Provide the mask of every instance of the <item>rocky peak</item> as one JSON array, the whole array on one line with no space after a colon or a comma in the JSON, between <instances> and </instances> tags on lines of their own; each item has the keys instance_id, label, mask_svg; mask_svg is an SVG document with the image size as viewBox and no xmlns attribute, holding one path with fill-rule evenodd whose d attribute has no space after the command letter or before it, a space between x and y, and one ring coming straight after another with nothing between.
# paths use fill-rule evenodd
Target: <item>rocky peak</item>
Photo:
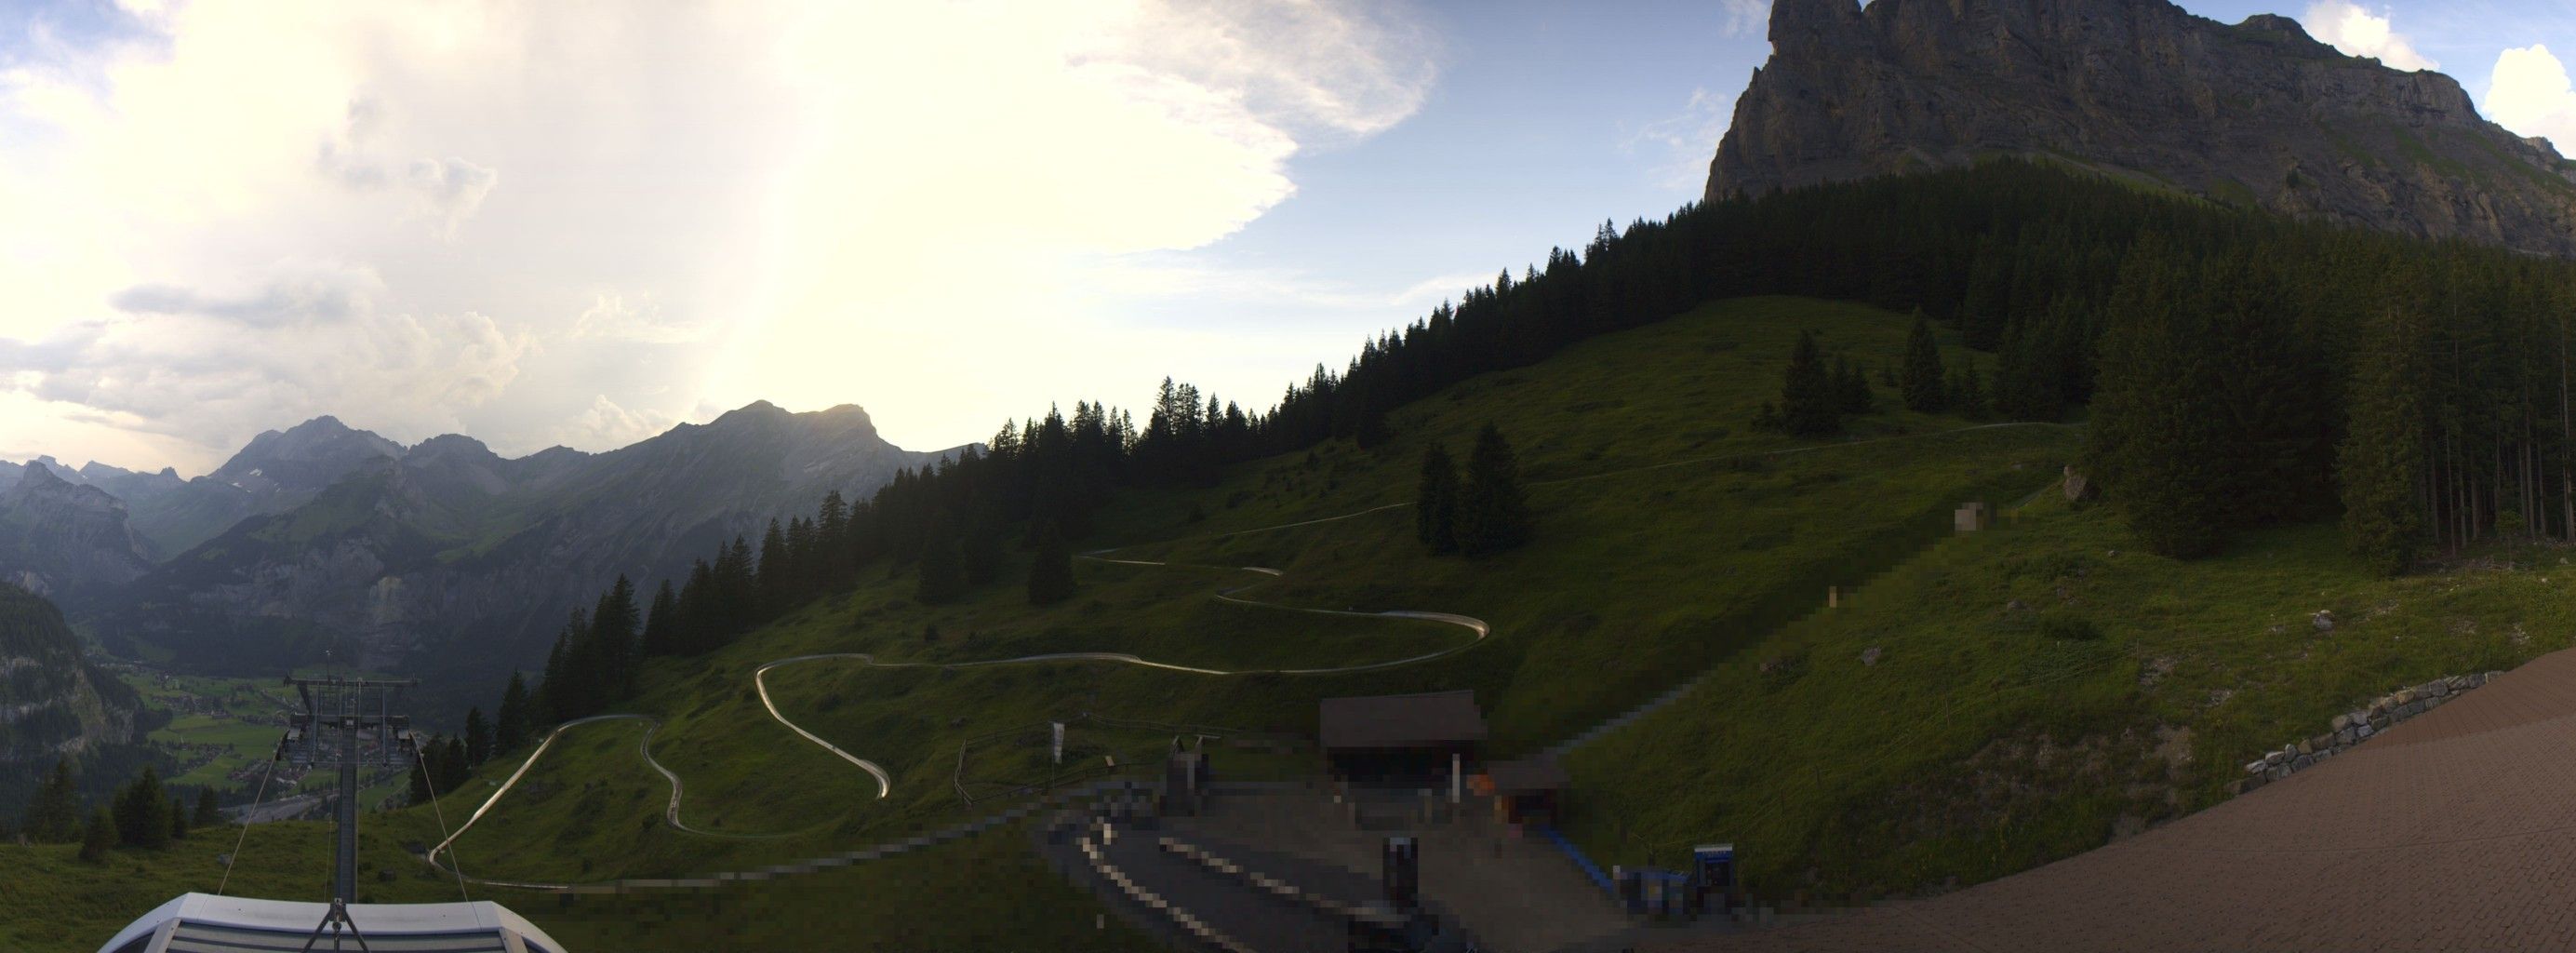
<instances>
[{"instance_id":1,"label":"rocky peak","mask_svg":"<svg viewBox=\"0 0 2576 953\"><path fill-rule=\"evenodd\" d=\"M1878 0L1861 9L1847 0L1775 0L1770 29L1774 52L1745 90L1711 166L1709 200L2018 155L2077 165L2242 206L2435 238L2462 238L2545 254L2576 255L2576 178L2556 151L2484 121L2458 83L2438 73L2401 71L2334 51L2287 18L2263 14L2232 26L2195 16L2161 0Z\"/></svg>"},{"instance_id":2,"label":"rocky peak","mask_svg":"<svg viewBox=\"0 0 2576 953\"><path fill-rule=\"evenodd\" d=\"M363 465L381 458L399 459L403 454L402 446L371 432L349 428L335 417L325 415L283 431L264 431L212 474L217 479L261 494L276 489L311 491L325 487Z\"/></svg>"},{"instance_id":3,"label":"rocky peak","mask_svg":"<svg viewBox=\"0 0 2576 953\"><path fill-rule=\"evenodd\" d=\"M51 467L43 465L52 458L46 457L27 465L14 491L21 495L34 493L53 492L58 488L67 489L74 485L64 479Z\"/></svg>"}]
</instances>

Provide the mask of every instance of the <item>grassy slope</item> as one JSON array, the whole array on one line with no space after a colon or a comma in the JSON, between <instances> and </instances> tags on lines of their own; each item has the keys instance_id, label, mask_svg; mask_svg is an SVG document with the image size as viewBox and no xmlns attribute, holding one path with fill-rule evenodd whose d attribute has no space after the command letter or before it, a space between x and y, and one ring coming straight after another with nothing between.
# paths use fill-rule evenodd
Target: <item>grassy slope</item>
<instances>
[{"instance_id":1,"label":"grassy slope","mask_svg":"<svg viewBox=\"0 0 2576 953\"><path fill-rule=\"evenodd\" d=\"M1692 842L1734 841L1756 886L1780 896L1811 882L1820 894L1868 896L1996 877L2102 844L2116 830L2175 816L2218 800L2243 763L2287 742L2325 731L2330 717L2395 688L2444 675L2503 668L2568 645L2570 613L2562 594L2576 572L2557 551L2519 554L2525 568L2375 580L2346 558L2333 525L2296 526L2257 534L2215 558L2186 563L2145 555L2105 508L2072 509L2052 493L1994 531L1952 539L1861 593L1855 605L1784 627L1675 706L1608 737L1570 759L1582 808L1575 835L1610 860L1676 864ZM2050 638L2039 619L2086 620L2101 633L2093 641ZM2330 634L2315 633L2308 617L2323 608L2342 621ZM1873 646L1884 653L1873 667L1859 660Z\"/></svg>"},{"instance_id":2,"label":"grassy slope","mask_svg":"<svg viewBox=\"0 0 2576 953\"><path fill-rule=\"evenodd\" d=\"M810 662L773 673L770 684L780 707L810 729L882 763L897 776L890 803L864 775L770 721L750 691L751 670L763 661L812 652L870 651L890 659L960 660L1082 648L1222 666L1344 663L1417 654L1465 637L1455 628L1222 606L1206 597L1214 589L1260 581L1243 572L1080 564L1084 594L1060 608L1031 611L1013 586L993 586L959 606L912 604L909 576L871 582L819 602L706 659L653 661L634 707L664 720L655 754L688 780L687 821L705 829L793 835L768 841L685 836L648 823L667 792L633 754L637 724L578 727L532 776L553 786L551 799L516 792L465 839L468 872L496 877L702 874L843 849L986 811L959 803L950 784L958 751L972 737L1084 711L1225 726L1311 729L1314 698L1333 694L1476 687L1490 711L1501 749L1526 749L1559 740L1711 665L1814 610L1828 585L1852 585L1946 535L1948 512L1959 500L2012 500L2045 485L2076 440L2068 429L2031 426L1925 436L1957 420L1890 411L1855 421L1854 440L1902 437L1885 443L1802 442L1750 431L1743 423L1776 392L1778 363L1801 327L1867 366L1896 363L1906 324L1863 306L1774 298L1724 302L1652 327L1586 343L1542 365L1476 378L1393 415L1394 444L1371 454L1340 444L1255 463L1208 490L1131 495L1100 521L1136 547L1119 555L1281 569L1287 578L1247 590L1247 596L1336 609L1428 608L1477 615L1495 623L1495 639L1431 666L1354 676L1217 678L1086 663L944 672L869 670L851 661ZM1430 439L1462 456L1475 428L1492 419L1515 439L1538 523L1538 542L1482 563L1428 558L1411 543L1411 515L1401 508L1321 525L1224 538L1211 536L1410 500L1420 449ZM659 912L704 919L687 898L623 898L610 923L593 917L594 904L524 910L569 940ZM833 874L846 893L906 894L894 884L940 865L887 862ZM436 840L436 822L423 810L386 814L376 828L399 840ZM1070 890L1049 875L1011 873L984 893L1040 896ZM981 751L970 777L1024 774L1028 751ZM442 799L451 825L513 766L487 766L479 787ZM961 855L1022 872L1019 846L990 838ZM1617 782L1656 787L1687 777L1686 766L1646 763ZM1228 753L1219 767L1237 776L1297 768ZM1077 741L1120 750L1157 739L1077 732ZM525 809L546 799L582 810ZM546 852L506 849L512 843L549 843Z\"/></svg>"}]
</instances>

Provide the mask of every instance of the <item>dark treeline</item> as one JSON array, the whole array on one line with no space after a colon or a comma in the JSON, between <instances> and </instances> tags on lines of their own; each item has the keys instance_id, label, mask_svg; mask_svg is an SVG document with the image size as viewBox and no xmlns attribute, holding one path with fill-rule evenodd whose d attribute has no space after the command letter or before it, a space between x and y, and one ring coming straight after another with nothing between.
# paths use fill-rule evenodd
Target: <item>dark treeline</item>
<instances>
[{"instance_id":1,"label":"dark treeline","mask_svg":"<svg viewBox=\"0 0 2576 953\"><path fill-rule=\"evenodd\" d=\"M2576 434L2568 387L2570 265L2457 243L2433 243L2238 210L2051 166L2003 160L1963 169L1689 205L1663 220L1604 226L1580 253L1562 249L1364 345L1340 373L1321 367L1261 413L1166 380L1140 430L1126 412L1093 403L1004 427L988 446L897 477L864 502L828 497L814 515L772 524L757 545L736 538L644 604L625 580L566 626L542 683L516 710L519 727L596 712L630 692L641 657L706 653L863 571L920 572L919 597L935 604L1005 580L1014 548L1066 559L1064 541L1088 537L1096 509L1121 488L1208 485L1230 464L1345 438L1370 448L1387 439L1387 412L1477 374L1531 364L1583 339L1651 323L1711 299L1773 293L1858 300L1947 324L1994 364L1945 368L1918 330L1898 384L1913 409L2049 422L2091 405L2085 462L2150 547L2179 556L2212 551L2245 527L2344 513L2357 548L2392 572L2426 549L2448 551L2500 532L2576 539ZM1776 425L1802 434L1830 434L1867 387L1858 368L1814 366L1796 374ZM1069 569L1043 565L1028 582L1033 602L1068 597Z\"/></svg>"},{"instance_id":2,"label":"dark treeline","mask_svg":"<svg viewBox=\"0 0 2576 953\"><path fill-rule=\"evenodd\" d=\"M224 823L213 788L199 788L193 799L162 784L157 771L148 766L116 788L107 803L85 809L69 761L58 761L44 778L24 812L18 836L31 843L81 843L83 860L100 861L112 847L159 849L188 838L191 831Z\"/></svg>"}]
</instances>

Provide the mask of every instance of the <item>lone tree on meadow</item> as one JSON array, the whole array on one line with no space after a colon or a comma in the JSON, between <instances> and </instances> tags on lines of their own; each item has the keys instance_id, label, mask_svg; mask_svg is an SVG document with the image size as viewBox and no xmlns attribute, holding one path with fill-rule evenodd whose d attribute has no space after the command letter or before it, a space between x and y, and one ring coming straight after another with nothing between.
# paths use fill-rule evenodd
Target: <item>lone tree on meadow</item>
<instances>
[{"instance_id":1,"label":"lone tree on meadow","mask_svg":"<svg viewBox=\"0 0 2576 953\"><path fill-rule=\"evenodd\" d=\"M1841 431L1840 412L1841 402L1834 379L1823 361L1819 347L1812 332L1802 331L1792 352L1785 376L1780 414L1781 423L1788 433L1798 436L1822 436Z\"/></svg>"},{"instance_id":2,"label":"lone tree on meadow","mask_svg":"<svg viewBox=\"0 0 2576 953\"><path fill-rule=\"evenodd\" d=\"M1918 309L1910 332L1900 385L1903 398L1908 408L1921 413L1939 413L1948 408L1947 383L1937 344L1927 318Z\"/></svg>"},{"instance_id":3,"label":"lone tree on meadow","mask_svg":"<svg viewBox=\"0 0 2576 953\"><path fill-rule=\"evenodd\" d=\"M1468 462L1466 480L1460 492L1456 522L1456 534L1459 550L1468 556L1478 556L1515 548L1525 543L1530 535L1530 518L1513 451L1499 429L1489 422L1480 432Z\"/></svg>"},{"instance_id":4,"label":"lone tree on meadow","mask_svg":"<svg viewBox=\"0 0 2576 953\"><path fill-rule=\"evenodd\" d=\"M1033 605L1046 605L1061 602L1072 597L1076 590L1069 549L1058 526L1051 520L1043 520L1032 530L1034 557L1027 579L1028 600Z\"/></svg>"},{"instance_id":5,"label":"lone tree on meadow","mask_svg":"<svg viewBox=\"0 0 2576 953\"><path fill-rule=\"evenodd\" d=\"M1455 465L1442 447L1435 443L1424 450L1416 510L1417 538L1434 556L1458 552L1457 518L1460 492L1459 478Z\"/></svg>"}]
</instances>

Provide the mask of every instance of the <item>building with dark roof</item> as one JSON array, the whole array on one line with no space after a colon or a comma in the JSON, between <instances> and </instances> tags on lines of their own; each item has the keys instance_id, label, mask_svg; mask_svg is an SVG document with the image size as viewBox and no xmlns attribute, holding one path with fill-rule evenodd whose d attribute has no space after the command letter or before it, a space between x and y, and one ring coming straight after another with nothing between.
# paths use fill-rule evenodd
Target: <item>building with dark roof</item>
<instances>
[{"instance_id":1,"label":"building with dark roof","mask_svg":"<svg viewBox=\"0 0 2576 953\"><path fill-rule=\"evenodd\" d=\"M1471 770L1480 763L1479 750L1488 732L1471 690L1400 695L1329 698L1319 702L1319 739L1329 774L1342 780L1374 784L1438 785L1447 783L1455 764Z\"/></svg>"}]
</instances>

